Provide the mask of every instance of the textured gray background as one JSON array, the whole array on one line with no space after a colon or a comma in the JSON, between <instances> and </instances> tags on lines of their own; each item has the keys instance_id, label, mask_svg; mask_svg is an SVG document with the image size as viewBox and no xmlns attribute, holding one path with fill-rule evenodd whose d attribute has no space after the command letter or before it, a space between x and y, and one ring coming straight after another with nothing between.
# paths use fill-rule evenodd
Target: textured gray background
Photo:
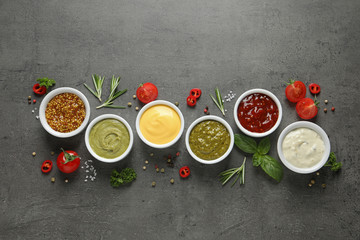
<instances>
[{"instance_id":1,"label":"textured gray background","mask_svg":"<svg viewBox=\"0 0 360 240\"><path fill-rule=\"evenodd\" d=\"M359 185L359 126L360 115L358 110L360 62L359 48L360 26L360 2L356 0L333 1L325 0L277 0L273 1L245 0L202 0L168 1L164 0L122 1L58 1L54 0L34 1L0 0L0 53L1 121L0 214L0 239L341 239L359 239L360 220ZM131 98L139 83L151 81L157 85L160 99L179 102L186 121L186 128L197 118L203 115L203 108L208 105L212 114L221 115L208 96L218 85L223 95L232 89L238 96L246 90L257 87L265 88L276 94L282 103L284 115L280 128L271 135L271 155L277 157L276 142L281 130L298 119L294 106L287 101L284 94L285 82L292 77L304 81L306 85L315 82L321 84L320 111L315 120L329 135L332 149L344 165L340 173L334 174L328 169L322 169L312 189L306 186L315 174L299 175L284 169L284 179L279 185L247 161L245 186L222 187L217 178L217 174L227 168L239 166L245 154L235 148L226 160L214 166L204 166L194 161L185 150L184 135L176 146L162 151L155 151L145 146L136 135L134 123L137 113L134 106L142 106ZM56 160L49 152L56 151L57 156L60 147L77 150L83 160L92 159L85 146L83 133L69 140L56 139L45 132L32 112L35 107L39 107L42 98L32 94L31 87L39 77L54 78L57 82L55 88L65 86L77 88L88 97L91 107L91 119L105 113L119 114L131 123L135 136L135 145L127 160L114 164L93 163L98 173L96 181L85 183L84 168L68 176L70 183L64 183L65 176L55 168L49 175L41 174L40 165L46 159ZM99 103L83 86L84 81L90 84L93 72L110 78L113 74L122 76L120 88L128 88L128 92L115 101L118 105L133 101L133 107L125 110L104 109L94 110ZM131 185L114 190L109 183L109 177L113 168L133 167L138 173L138 179ZM185 99L192 87L200 87L204 93L195 109L186 106ZM174 169L166 167L162 156L181 152ZM193 172L188 180L179 180L178 168L186 163ZM228 111L225 118L231 125L235 132L239 132L231 114L235 101L224 104ZM325 99L329 100L328 108L335 106L336 112L323 113ZM154 163L166 169L165 175L154 172ZM28 94L39 101L35 104L27 105ZM150 162L147 171L141 170L147 158ZM109 82L105 82L104 94L108 92ZM57 177L54 185L49 181L52 176ZM175 177L175 185L168 183L171 177ZM152 180L157 182L156 188L151 187ZM155 157L149 158L149 152L155 152ZM326 190L321 188L322 182L327 184ZM38 152L35 158L30 155L33 151Z\"/></svg>"}]
</instances>

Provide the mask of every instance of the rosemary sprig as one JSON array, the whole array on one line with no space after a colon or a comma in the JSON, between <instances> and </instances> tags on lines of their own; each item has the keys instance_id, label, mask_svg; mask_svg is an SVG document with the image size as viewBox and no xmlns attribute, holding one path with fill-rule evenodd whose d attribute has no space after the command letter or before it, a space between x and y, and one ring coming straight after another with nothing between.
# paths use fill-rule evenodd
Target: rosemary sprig
<instances>
[{"instance_id":1,"label":"rosemary sprig","mask_svg":"<svg viewBox=\"0 0 360 240\"><path fill-rule=\"evenodd\" d=\"M123 109L127 107L122 106L118 106L112 105L115 99L122 95L123 94L128 90L126 89L119 91L116 92L118 86L120 82L120 77L116 78L113 76L111 81L110 94L107 100L101 105L95 108L97 108L98 109L103 107L114 108Z\"/></svg>"},{"instance_id":2,"label":"rosemary sprig","mask_svg":"<svg viewBox=\"0 0 360 240\"><path fill-rule=\"evenodd\" d=\"M84 84L84 85L94 96L98 98L101 103L102 86L105 78L106 77L102 77L95 74L94 75L93 73L92 78L95 88L96 92L92 89L85 83Z\"/></svg>"},{"instance_id":3,"label":"rosemary sprig","mask_svg":"<svg viewBox=\"0 0 360 240\"><path fill-rule=\"evenodd\" d=\"M225 115L225 111L223 103L223 100L221 96L220 92L218 88L217 89L216 87L215 92L217 99L215 99L215 97L210 94L210 96L214 102L220 110L222 113L224 117Z\"/></svg>"},{"instance_id":4,"label":"rosemary sprig","mask_svg":"<svg viewBox=\"0 0 360 240\"><path fill-rule=\"evenodd\" d=\"M245 167L246 157L245 157L242 165L238 168L232 168L224 171L219 174L220 180L220 181L224 186L233 176L237 175L235 180L232 185L232 186L236 183L238 179L240 179L239 181L240 185L245 183Z\"/></svg>"}]
</instances>

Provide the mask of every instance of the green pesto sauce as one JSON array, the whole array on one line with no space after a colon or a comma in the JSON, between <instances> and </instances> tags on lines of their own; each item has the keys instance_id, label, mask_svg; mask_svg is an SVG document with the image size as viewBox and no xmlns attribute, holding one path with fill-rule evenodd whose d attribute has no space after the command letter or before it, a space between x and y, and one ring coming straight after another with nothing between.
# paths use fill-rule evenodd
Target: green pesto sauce
<instances>
[{"instance_id":1,"label":"green pesto sauce","mask_svg":"<svg viewBox=\"0 0 360 240\"><path fill-rule=\"evenodd\" d=\"M190 134L189 139L189 144L191 149L196 156L204 160L213 160L218 158L225 154L228 149L230 145L230 135L228 129L224 125L217 121L212 120L208 120L199 123L193 128Z\"/></svg>"},{"instance_id":2,"label":"green pesto sauce","mask_svg":"<svg viewBox=\"0 0 360 240\"><path fill-rule=\"evenodd\" d=\"M92 149L96 154L103 158L112 159L120 156L126 151L128 147L130 142L130 138L129 133L125 125L121 122L116 119L105 119L100 121L93 126L90 132L89 137L89 142Z\"/></svg>"}]
</instances>

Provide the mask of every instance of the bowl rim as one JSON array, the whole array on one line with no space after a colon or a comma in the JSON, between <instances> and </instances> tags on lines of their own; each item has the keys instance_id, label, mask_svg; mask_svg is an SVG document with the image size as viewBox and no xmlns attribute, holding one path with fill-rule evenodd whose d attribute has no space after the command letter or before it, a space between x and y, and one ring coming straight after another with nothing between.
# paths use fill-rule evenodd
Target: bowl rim
<instances>
[{"instance_id":1,"label":"bowl rim","mask_svg":"<svg viewBox=\"0 0 360 240\"><path fill-rule=\"evenodd\" d=\"M229 155L233 148L234 144L234 135L233 131L231 127L227 122L227 121L220 117L213 115L209 115L207 116L203 116L198 118L193 122L192 123L187 130L186 134L185 141L186 148L190 155L197 161L204 164L214 164L218 163L222 161ZM217 121L224 125L227 129L229 131L230 137L230 144L228 150L220 157L216 159L210 160L206 160L202 159L195 155L193 151L191 150L189 142L189 137L192 130L197 124L207 120L212 120Z\"/></svg>"},{"instance_id":2,"label":"bowl rim","mask_svg":"<svg viewBox=\"0 0 360 240\"><path fill-rule=\"evenodd\" d=\"M102 114L91 121L86 130L85 137L85 144L88 150L93 157L102 162L111 163L117 162L123 159L129 154L132 149L134 141L134 138L132 129L128 122L123 118L115 114ZM96 154L92 149L89 142L89 135L91 130L94 125L101 121L107 119L114 119L118 120L123 123L126 127L129 133L130 141L129 140L129 145L126 150L123 154L115 158L111 159L102 157Z\"/></svg>"},{"instance_id":3,"label":"bowl rim","mask_svg":"<svg viewBox=\"0 0 360 240\"><path fill-rule=\"evenodd\" d=\"M78 134L84 130L90 118L90 105L85 95L77 89L69 87L61 87L55 89L51 91L45 96L40 105L39 110L39 117L41 124L46 131L50 134L56 137L62 138L66 138L74 136ZM85 106L85 109L86 113L85 118L81 125L75 130L70 132L64 133L58 132L51 128L47 122L45 115L45 111L49 101L54 97L58 95L63 93L71 93L77 95L83 102Z\"/></svg>"},{"instance_id":4,"label":"bowl rim","mask_svg":"<svg viewBox=\"0 0 360 240\"><path fill-rule=\"evenodd\" d=\"M281 133L278 139L277 143L277 147L278 155L283 164L289 169L297 173L304 174L312 173L320 169L327 161L330 154L330 152L331 148L329 139L325 131L318 125L314 123L306 121L298 121L288 125ZM319 134L324 142L325 147L325 151L323 157L320 161L320 162L313 166L314 167L306 168L300 168L293 165L289 162L288 162L283 154L282 148L282 144L285 137L289 132L298 128L308 128L312 130L313 130Z\"/></svg>"},{"instance_id":5,"label":"bowl rim","mask_svg":"<svg viewBox=\"0 0 360 240\"><path fill-rule=\"evenodd\" d=\"M185 121L182 113L179 108L172 103L168 101L164 100L156 100L149 103L148 103L144 106L142 108L139 112L136 118L136 122L135 123L137 134L144 143L149 146L154 148L161 149L167 148L171 146L177 142L180 138L181 137L184 130ZM164 144L155 144L147 140L142 134L140 128L140 121L141 117L145 111L151 107L155 106L156 105L165 105L172 108L172 109L176 111L180 118L181 124L180 129L178 134L173 140L168 143Z\"/></svg>"},{"instance_id":6,"label":"bowl rim","mask_svg":"<svg viewBox=\"0 0 360 240\"><path fill-rule=\"evenodd\" d=\"M235 122L239 129L245 134L249 136L258 138L267 136L274 132L279 126L281 122L282 118L282 107L280 102L278 98L271 92L265 89L257 88L253 89L251 89L246 91L242 94L240 96L237 100L234 107L234 111L233 113ZM244 128L241 124L237 117L237 112L241 101L247 96L255 93L261 93L266 95L270 97L276 104L278 108L279 114L277 121L273 127L269 130L265 132L261 133L258 133L252 132Z\"/></svg>"}]
</instances>

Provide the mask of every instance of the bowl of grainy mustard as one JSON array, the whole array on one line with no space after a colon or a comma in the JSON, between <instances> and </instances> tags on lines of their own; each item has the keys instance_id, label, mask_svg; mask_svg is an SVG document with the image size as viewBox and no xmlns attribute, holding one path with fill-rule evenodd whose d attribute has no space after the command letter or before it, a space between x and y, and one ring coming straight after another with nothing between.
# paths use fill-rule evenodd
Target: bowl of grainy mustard
<instances>
[{"instance_id":1,"label":"bowl of grainy mustard","mask_svg":"<svg viewBox=\"0 0 360 240\"><path fill-rule=\"evenodd\" d=\"M74 136L81 132L86 126L89 121L90 115L90 106L88 101L84 94L77 90L73 88L67 87L62 87L54 90L48 93L45 97L41 103L39 111L39 115L40 121L45 130L52 135L61 138L66 138Z\"/></svg>"}]
</instances>

